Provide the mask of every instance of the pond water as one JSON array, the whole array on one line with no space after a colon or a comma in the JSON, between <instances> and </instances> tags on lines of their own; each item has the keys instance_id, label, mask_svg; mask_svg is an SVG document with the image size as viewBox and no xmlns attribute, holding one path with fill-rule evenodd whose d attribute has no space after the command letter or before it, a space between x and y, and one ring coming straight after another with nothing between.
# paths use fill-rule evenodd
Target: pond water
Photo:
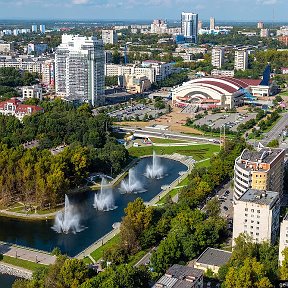
<instances>
[{"instance_id":1,"label":"pond water","mask_svg":"<svg viewBox=\"0 0 288 288\"><path fill-rule=\"evenodd\" d=\"M14 276L3 274L0 273L0 287L3 288L11 288L12 286L12 285L17 278Z\"/></svg>"}]
</instances>

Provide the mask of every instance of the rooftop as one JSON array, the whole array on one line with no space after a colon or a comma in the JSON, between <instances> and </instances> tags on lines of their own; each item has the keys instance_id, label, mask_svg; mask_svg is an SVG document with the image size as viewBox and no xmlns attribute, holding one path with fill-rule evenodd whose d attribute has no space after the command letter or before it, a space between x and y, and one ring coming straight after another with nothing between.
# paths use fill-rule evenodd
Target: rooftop
<instances>
[{"instance_id":1,"label":"rooftop","mask_svg":"<svg viewBox=\"0 0 288 288\"><path fill-rule=\"evenodd\" d=\"M279 155L283 153L284 150L279 148L262 148L261 150L257 151L245 149L237 160L238 164L240 165L243 160L245 163L242 163L243 168L247 168L245 162L247 162L260 164L261 163L271 164ZM260 169L261 171L261 167L257 167Z\"/></svg>"},{"instance_id":2,"label":"rooftop","mask_svg":"<svg viewBox=\"0 0 288 288\"><path fill-rule=\"evenodd\" d=\"M274 203L278 198L279 200L279 194L278 192L270 191L265 191L253 189L248 189L239 199L238 201L247 202L253 203L261 205L270 205Z\"/></svg>"},{"instance_id":3,"label":"rooftop","mask_svg":"<svg viewBox=\"0 0 288 288\"><path fill-rule=\"evenodd\" d=\"M229 261L232 254L233 253L228 251L212 248L208 247L198 258L196 261L196 263L204 264L209 265L220 267L224 265Z\"/></svg>"},{"instance_id":4,"label":"rooftop","mask_svg":"<svg viewBox=\"0 0 288 288\"><path fill-rule=\"evenodd\" d=\"M153 287L154 288L162 287L169 288L194 288L197 280L204 275L202 270L191 267L175 264L167 270L167 271L157 282Z\"/></svg>"}]
</instances>

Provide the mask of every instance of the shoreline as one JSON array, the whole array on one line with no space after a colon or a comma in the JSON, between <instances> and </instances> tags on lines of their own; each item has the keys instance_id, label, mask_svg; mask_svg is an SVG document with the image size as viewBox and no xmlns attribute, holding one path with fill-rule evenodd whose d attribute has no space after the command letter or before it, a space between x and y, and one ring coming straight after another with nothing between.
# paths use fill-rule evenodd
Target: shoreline
<instances>
[{"instance_id":1,"label":"shoreline","mask_svg":"<svg viewBox=\"0 0 288 288\"><path fill-rule=\"evenodd\" d=\"M50 213L44 214L39 214L35 213L29 214L21 213L10 211L4 209L0 209L0 217L6 217L6 218L22 220L27 221L45 221L49 220L54 219L56 214L64 209L64 206L56 211ZM142 158L140 157L141 158L136 158L131 161L124 169L120 174L109 183L106 185L109 187L114 187L119 184L120 181L127 176L128 172L129 169L133 166L137 164L137 162ZM98 185L88 186L83 186L67 192L67 195L72 195L84 193L90 191L88 190L96 191L100 189L99 185L97 184ZM150 156L145 156L148 157Z\"/></svg>"},{"instance_id":2,"label":"shoreline","mask_svg":"<svg viewBox=\"0 0 288 288\"><path fill-rule=\"evenodd\" d=\"M16 266L13 265L0 262L0 274L14 276L18 278L30 280L32 279L33 272L30 270L26 269Z\"/></svg>"}]
</instances>

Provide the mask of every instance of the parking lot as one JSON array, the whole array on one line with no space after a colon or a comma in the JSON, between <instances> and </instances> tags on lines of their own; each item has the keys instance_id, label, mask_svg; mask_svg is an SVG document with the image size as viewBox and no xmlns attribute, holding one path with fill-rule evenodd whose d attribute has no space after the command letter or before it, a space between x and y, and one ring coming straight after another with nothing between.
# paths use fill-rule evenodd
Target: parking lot
<instances>
[{"instance_id":1,"label":"parking lot","mask_svg":"<svg viewBox=\"0 0 288 288\"><path fill-rule=\"evenodd\" d=\"M149 116L154 118L158 117L159 114L163 114L166 113L166 109L160 109L162 110L155 109L153 104L148 105L140 104L135 104L137 105L129 106L125 107L118 110L108 113L109 116L118 120L116 121L131 120L136 120L138 115L139 120L143 120L145 113L149 118Z\"/></svg>"},{"instance_id":2,"label":"parking lot","mask_svg":"<svg viewBox=\"0 0 288 288\"><path fill-rule=\"evenodd\" d=\"M214 114L208 115L200 119L195 121L195 125L199 125L201 126L205 124L212 128L219 128L225 125L227 129L228 128L232 131L237 131L237 127L241 124L243 124L247 122L247 121L251 119L255 119L256 115L256 113L242 114L244 113L216 113L218 114Z\"/></svg>"}]
</instances>

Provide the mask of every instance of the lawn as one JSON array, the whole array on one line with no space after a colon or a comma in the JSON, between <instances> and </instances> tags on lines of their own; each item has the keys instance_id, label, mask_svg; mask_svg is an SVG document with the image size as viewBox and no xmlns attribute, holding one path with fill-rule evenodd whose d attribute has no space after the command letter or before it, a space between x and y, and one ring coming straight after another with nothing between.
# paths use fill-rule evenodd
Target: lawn
<instances>
[{"instance_id":1,"label":"lawn","mask_svg":"<svg viewBox=\"0 0 288 288\"><path fill-rule=\"evenodd\" d=\"M89 257L84 257L84 259L83 260L86 265L88 265L93 264L93 263Z\"/></svg>"},{"instance_id":2,"label":"lawn","mask_svg":"<svg viewBox=\"0 0 288 288\"><path fill-rule=\"evenodd\" d=\"M142 250L138 252L134 255L131 255L129 258L128 263L133 266L138 262L147 254L148 250Z\"/></svg>"},{"instance_id":3,"label":"lawn","mask_svg":"<svg viewBox=\"0 0 288 288\"><path fill-rule=\"evenodd\" d=\"M182 186L187 186L189 182L188 175L186 178L181 181L178 185L178 187L181 187L181 188L177 188L173 189L167 194L158 201L157 204L164 204L166 200L166 199L169 195L171 198L175 196L179 191L182 188Z\"/></svg>"},{"instance_id":4,"label":"lawn","mask_svg":"<svg viewBox=\"0 0 288 288\"><path fill-rule=\"evenodd\" d=\"M159 138L149 137L150 140L154 143L164 144L175 143L188 143L182 140L169 139L163 138Z\"/></svg>"},{"instance_id":5,"label":"lawn","mask_svg":"<svg viewBox=\"0 0 288 288\"><path fill-rule=\"evenodd\" d=\"M165 154L169 154L178 153L182 155L191 156L197 161L207 159L205 158L210 158L215 152L219 152L220 148L219 149L219 145L207 144L200 145L178 146L170 146L166 147L160 146L135 147L133 147L129 148L129 152L130 156L137 157L149 155L153 155L153 150L159 155Z\"/></svg>"},{"instance_id":6,"label":"lawn","mask_svg":"<svg viewBox=\"0 0 288 288\"><path fill-rule=\"evenodd\" d=\"M280 114L278 119L272 123L273 124L265 129L266 130L260 131L266 133L270 131L282 117L282 115Z\"/></svg>"},{"instance_id":7,"label":"lawn","mask_svg":"<svg viewBox=\"0 0 288 288\"><path fill-rule=\"evenodd\" d=\"M115 236L102 246L97 249L91 253L92 258L96 261L98 261L103 255L103 251L107 250L108 249L114 245L118 243L119 243L120 239L120 234L118 234Z\"/></svg>"},{"instance_id":8,"label":"lawn","mask_svg":"<svg viewBox=\"0 0 288 288\"><path fill-rule=\"evenodd\" d=\"M158 201L157 204L164 204L166 201L167 197L171 196L169 197L173 198L176 194L177 196L177 194L181 188L176 188L172 190Z\"/></svg>"},{"instance_id":9,"label":"lawn","mask_svg":"<svg viewBox=\"0 0 288 288\"><path fill-rule=\"evenodd\" d=\"M38 268L43 267L48 267L42 264L38 264L34 262L29 261L20 259L19 258L15 258L4 255L1 261L6 263L9 264L20 267L30 270L34 271Z\"/></svg>"},{"instance_id":10,"label":"lawn","mask_svg":"<svg viewBox=\"0 0 288 288\"><path fill-rule=\"evenodd\" d=\"M210 166L211 164L210 163L210 159L207 159L201 162L196 163L195 166L196 167L206 167L206 168Z\"/></svg>"}]
</instances>

